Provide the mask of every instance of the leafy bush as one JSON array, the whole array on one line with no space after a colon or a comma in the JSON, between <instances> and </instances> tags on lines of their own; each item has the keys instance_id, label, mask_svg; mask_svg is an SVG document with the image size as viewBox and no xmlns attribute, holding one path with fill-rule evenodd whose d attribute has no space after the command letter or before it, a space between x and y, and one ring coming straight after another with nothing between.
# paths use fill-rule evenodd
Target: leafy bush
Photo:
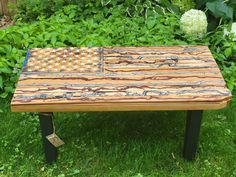
<instances>
[{"instance_id":1,"label":"leafy bush","mask_svg":"<svg viewBox=\"0 0 236 177\"><path fill-rule=\"evenodd\" d=\"M225 1L221 0L195 0L197 5L197 7L198 9L207 10L207 14L209 23L209 29L210 31L215 29L220 24L222 20L227 21L231 20L232 22L235 18L236 20L236 1L234 0L229 0Z\"/></svg>"},{"instance_id":2,"label":"leafy bush","mask_svg":"<svg viewBox=\"0 0 236 177\"><path fill-rule=\"evenodd\" d=\"M182 12L185 12L192 9L195 9L196 4L195 3L193 0L171 0L173 4L179 7Z\"/></svg>"},{"instance_id":3,"label":"leafy bush","mask_svg":"<svg viewBox=\"0 0 236 177\"><path fill-rule=\"evenodd\" d=\"M223 22L233 21L236 17L236 0L229 0L225 1L219 0L82 0L84 1L78 0L18 0L18 8L17 19L21 19L25 21L32 21L36 20L40 16L44 16L47 18L49 17L59 10L68 5L75 5L75 9L77 17L76 21L79 21L83 19L91 18L95 15L99 15L101 19L109 17L113 12L118 10L124 15L129 17L133 17L142 16L146 18L155 14L164 14L169 11L170 12L180 15L180 12L184 12L196 8L205 12L208 18L209 25L208 26L208 31L212 31L214 30Z\"/></svg>"},{"instance_id":4,"label":"leafy bush","mask_svg":"<svg viewBox=\"0 0 236 177\"><path fill-rule=\"evenodd\" d=\"M77 20L82 19L93 17L93 15L98 15L102 17L109 17L113 12L118 10L124 15L131 17L139 16L143 16L147 18L147 16L151 16L155 13L156 14L163 14L167 11L178 13L180 8L171 4L169 0L158 0L160 1L152 0L94 0L82 0L84 1L78 0L18 0L18 12L17 19L22 19L25 21L31 21L35 20L40 16L50 17L52 15L56 12L60 10L64 7L68 5L75 5L76 8Z\"/></svg>"},{"instance_id":5,"label":"leafy bush","mask_svg":"<svg viewBox=\"0 0 236 177\"><path fill-rule=\"evenodd\" d=\"M0 30L0 42L1 40L0 49L0 98L4 98L8 96L8 94L13 92L14 90L14 83L16 82L17 78L16 76L21 65L22 64L18 63L19 57L25 55L25 50L20 49L20 48L21 47L17 48L13 46L18 43L20 39L19 37L19 33L18 31L9 29L10 30Z\"/></svg>"},{"instance_id":6,"label":"leafy bush","mask_svg":"<svg viewBox=\"0 0 236 177\"><path fill-rule=\"evenodd\" d=\"M228 27L227 25L223 25L223 26L218 27L216 31L210 36L210 48L213 53L215 59L218 61L219 65L223 72L223 74L225 77L225 79L227 82L228 87L232 90L235 88L236 88L236 46L234 41L233 40L233 36L226 36L224 33L225 29L229 28Z\"/></svg>"}]
</instances>

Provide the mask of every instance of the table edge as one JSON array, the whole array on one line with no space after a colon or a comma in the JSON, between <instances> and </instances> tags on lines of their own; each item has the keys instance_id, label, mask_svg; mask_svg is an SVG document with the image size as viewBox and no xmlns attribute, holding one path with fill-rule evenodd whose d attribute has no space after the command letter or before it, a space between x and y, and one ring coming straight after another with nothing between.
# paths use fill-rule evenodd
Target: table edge
<instances>
[{"instance_id":1,"label":"table edge","mask_svg":"<svg viewBox=\"0 0 236 177\"><path fill-rule=\"evenodd\" d=\"M114 104L108 103L103 103L83 104L73 103L67 104L69 103L63 104L45 104L23 105L11 105L11 108L12 112L76 112L78 111L87 112L118 111L152 111L157 110L155 111L162 110L212 110L225 108L231 101L231 99L227 100L226 100L218 102L183 102L181 103L177 102L155 103L118 103Z\"/></svg>"}]
</instances>

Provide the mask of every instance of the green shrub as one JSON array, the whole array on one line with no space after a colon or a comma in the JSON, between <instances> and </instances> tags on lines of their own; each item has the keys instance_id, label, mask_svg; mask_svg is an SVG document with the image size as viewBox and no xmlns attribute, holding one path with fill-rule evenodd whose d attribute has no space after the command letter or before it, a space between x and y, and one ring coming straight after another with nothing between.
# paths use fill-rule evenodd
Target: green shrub
<instances>
[{"instance_id":1,"label":"green shrub","mask_svg":"<svg viewBox=\"0 0 236 177\"><path fill-rule=\"evenodd\" d=\"M185 12L191 9L195 9L196 4L195 3L193 0L171 0L173 4L179 7L182 12Z\"/></svg>"},{"instance_id":2,"label":"green shrub","mask_svg":"<svg viewBox=\"0 0 236 177\"><path fill-rule=\"evenodd\" d=\"M15 30L10 29L8 30L0 30L0 42L1 40L0 49L0 98L4 98L8 96L8 94L13 92L14 90L14 83L16 82L17 78L18 77L16 77L19 72L19 67L20 69L21 65L19 62L19 56L22 60L22 56L26 54L24 49L23 51L19 45L18 48L14 47L21 40L20 35L21 32L19 32Z\"/></svg>"},{"instance_id":3,"label":"green shrub","mask_svg":"<svg viewBox=\"0 0 236 177\"><path fill-rule=\"evenodd\" d=\"M109 17L113 12L118 10L124 15L131 17L139 16L143 16L147 18L147 16L152 16L154 13L159 14L163 14L167 11L178 13L179 11L178 7L171 4L169 0L162 0L158 1L154 0L18 0L18 10L17 19L22 19L25 21L31 21L35 20L40 16L50 17L52 15L56 12L60 10L64 7L68 5L75 5L76 8L77 20L93 17L93 15L98 14L103 17Z\"/></svg>"},{"instance_id":4,"label":"green shrub","mask_svg":"<svg viewBox=\"0 0 236 177\"><path fill-rule=\"evenodd\" d=\"M77 5L76 7L76 11L79 17L83 14L85 15L89 15L96 14L96 11L102 10L101 8L102 6L103 5L95 1L90 1L96 3L91 3L90 4L88 0L83 1L79 0L19 0L18 3L18 8L17 19L21 18L25 21L31 21L36 20L40 16L44 16L48 18L56 12L60 10L65 6L70 5ZM90 10L90 14L87 13L88 9ZM104 11L107 9L103 9Z\"/></svg>"},{"instance_id":5,"label":"green shrub","mask_svg":"<svg viewBox=\"0 0 236 177\"><path fill-rule=\"evenodd\" d=\"M222 72L227 82L228 87L232 90L236 88L236 48L235 41L232 40L232 36L226 36L224 33L225 29L229 28L228 27L227 25L223 25L223 26L218 27L216 31L210 36L210 48L213 53L214 58L216 59L219 65L223 72Z\"/></svg>"},{"instance_id":6,"label":"green shrub","mask_svg":"<svg viewBox=\"0 0 236 177\"><path fill-rule=\"evenodd\" d=\"M211 31L215 30L222 22L234 21L236 18L236 1L234 0L225 0L227 1L219 0L195 0L197 8L205 11L208 17L209 27L208 25L208 30Z\"/></svg>"}]
</instances>

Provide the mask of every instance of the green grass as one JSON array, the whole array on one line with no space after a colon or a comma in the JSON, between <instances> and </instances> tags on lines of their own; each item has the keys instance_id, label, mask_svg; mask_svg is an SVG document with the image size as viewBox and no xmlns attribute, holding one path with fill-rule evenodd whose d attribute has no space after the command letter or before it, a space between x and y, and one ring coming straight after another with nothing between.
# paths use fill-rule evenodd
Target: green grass
<instances>
[{"instance_id":1,"label":"green grass","mask_svg":"<svg viewBox=\"0 0 236 177\"><path fill-rule=\"evenodd\" d=\"M0 114L0 176L34 177L55 176L61 177L66 176L106 176L137 177L148 176L152 177L161 176L184 176L188 177L193 176L199 177L206 176L220 176L231 177L236 176L236 113L235 109L236 103L236 98L234 102L228 107L222 110L204 112L204 117L201 129L200 142L197 155L196 160L192 162L187 162L183 160L181 154L183 143L185 124L185 111L155 112L115 112L93 113L59 113L55 114L56 133L65 141L65 145L61 147L58 161L52 165L45 165L42 149L38 118L37 114L29 113L12 113L9 111ZM7 103L2 102L0 107L6 110Z\"/></svg>"}]
</instances>

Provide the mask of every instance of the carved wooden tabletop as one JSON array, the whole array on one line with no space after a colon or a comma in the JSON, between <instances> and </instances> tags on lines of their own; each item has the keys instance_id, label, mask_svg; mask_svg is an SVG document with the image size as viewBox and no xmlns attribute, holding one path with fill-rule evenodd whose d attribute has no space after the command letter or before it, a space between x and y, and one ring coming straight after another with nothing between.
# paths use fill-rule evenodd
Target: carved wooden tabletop
<instances>
[{"instance_id":1,"label":"carved wooden tabletop","mask_svg":"<svg viewBox=\"0 0 236 177\"><path fill-rule=\"evenodd\" d=\"M22 71L11 105L13 111L44 112L67 111L115 111L138 110L188 110L219 109L225 107L230 100L231 96L230 92L225 86L225 82L215 61L207 46L176 46L172 47L109 47L77 48L56 48L58 49L45 48L41 49L37 48L29 50Z\"/></svg>"}]
</instances>

